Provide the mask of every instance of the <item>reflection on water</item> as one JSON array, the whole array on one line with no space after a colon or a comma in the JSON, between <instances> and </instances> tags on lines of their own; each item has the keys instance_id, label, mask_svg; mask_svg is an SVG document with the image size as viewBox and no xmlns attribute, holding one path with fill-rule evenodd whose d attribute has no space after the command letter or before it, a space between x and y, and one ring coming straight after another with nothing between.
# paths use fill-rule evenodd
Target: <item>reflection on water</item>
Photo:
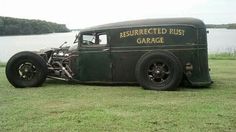
<instances>
[{"instance_id":1,"label":"reflection on water","mask_svg":"<svg viewBox=\"0 0 236 132\"><path fill-rule=\"evenodd\" d=\"M16 36L8 36L0 37L0 61L6 62L12 55L18 52L23 51L32 51L41 49L46 48L55 47L59 47L62 43L66 41L70 44L72 44L75 38L75 35L79 32L72 32L68 33L57 33L40 35L36 35ZM218 29L207 29L210 31L208 35L208 50L210 53L219 52L230 52L234 50L236 50L236 30Z\"/></svg>"}]
</instances>

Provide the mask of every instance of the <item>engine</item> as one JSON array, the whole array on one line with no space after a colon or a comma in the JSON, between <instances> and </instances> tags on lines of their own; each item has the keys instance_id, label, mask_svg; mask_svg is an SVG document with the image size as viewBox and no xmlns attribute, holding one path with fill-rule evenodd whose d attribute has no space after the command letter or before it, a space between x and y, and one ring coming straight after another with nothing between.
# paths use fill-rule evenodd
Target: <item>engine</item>
<instances>
[{"instance_id":1,"label":"engine","mask_svg":"<svg viewBox=\"0 0 236 132\"><path fill-rule=\"evenodd\" d=\"M74 74L71 69L71 59L73 55L70 53L72 53L69 49L70 47L68 46L66 47L54 48L45 50L41 50L39 54L47 63L48 69L48 75L47 77L49 78L61 80L67 81L71 80Z\"/></svg>"}]
</instances>

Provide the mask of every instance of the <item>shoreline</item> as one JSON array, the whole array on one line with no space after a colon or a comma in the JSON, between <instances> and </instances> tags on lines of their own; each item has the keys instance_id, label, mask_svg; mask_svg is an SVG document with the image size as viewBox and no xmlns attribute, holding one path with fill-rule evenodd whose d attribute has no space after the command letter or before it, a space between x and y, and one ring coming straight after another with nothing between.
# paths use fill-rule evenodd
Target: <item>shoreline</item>
<instances>
[{"instance_id":1,"label":"shoreline","mask_svg":"<svg viewBox=\"0 0 236 132\"><path fill-rule=\"evenodd\" d=\"M43 35L55 34L55 33L59 34L60 33L69 33L74 31L69 31L67 32L59 32L47 33L33 34L25 34L11 35L0 35L0 37L11 37L14 36L12 37L19 36L30 36Z\"/></svg>"}]
</instances>

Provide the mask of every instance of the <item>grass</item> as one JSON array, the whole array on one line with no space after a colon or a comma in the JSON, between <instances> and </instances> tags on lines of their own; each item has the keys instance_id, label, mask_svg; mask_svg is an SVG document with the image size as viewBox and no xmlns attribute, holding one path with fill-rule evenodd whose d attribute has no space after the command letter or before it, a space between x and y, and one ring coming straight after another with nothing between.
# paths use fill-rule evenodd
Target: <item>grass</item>
<instances>
[{"instance_id":1,"label":"grass","mask_svg":"<svg viewBox=\"0 0 236 132\"><path fill-rule=\"evenodd\" d=\"M179 131L183 132L206 131L218 132L227 131L236 131L236 72L236 61L228 60L210 60L209 62L211 69L211 76L215 83L209 88L194 89L188 88L183 88L179 91L167 92L161 92L144 90L138 86L98 86L78 85L67 84L63 82L56 82L48 80L42 87L38 88L15 89L10 85L6 79L4 71L4 67L0 67L0 131L63 131L140 131Z\"/></svg>"},{"instance_id":2,"label":"grass","mask_svg":"<svg viewBox=\"0 0 236 132\"><path fill-rule=\"evenodd\" d=\"M217 60L236 60L236 51L232 52L228 52L216 53L209 54L208 58L210 59Z\"/></svg>"},{"instance_id":3,"label":"grass","mask_svg":"<svg viewBox=\"0 0 236 132\"><path fill-rule=\"evenodd\" d=\"M5 67L6 65L7 64L0 61L0 67Z\"/></svg>"}]
</instances>

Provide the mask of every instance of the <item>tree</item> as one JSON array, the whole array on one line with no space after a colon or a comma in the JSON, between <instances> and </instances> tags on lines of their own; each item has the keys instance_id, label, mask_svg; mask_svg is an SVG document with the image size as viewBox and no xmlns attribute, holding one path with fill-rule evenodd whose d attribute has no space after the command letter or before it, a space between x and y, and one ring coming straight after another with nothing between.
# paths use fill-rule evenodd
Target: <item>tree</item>
<instances>
[{"instance_id":1,"label":"tree","mask_svg":"<svg viewBox=\"0 0 236 132\"><path fill-rule=\"evenodd\" d=\"M39 20L33 20L21 19L6 17L0 17L0 35L15 35L38 34L48 33L59 32L69 32L69 29L63 24L59 24L45 21Z\"/></svg>"},{"instance_id":2,"label":"tree","mask_svg":"<svg viewBox=\"0 0 236 132\"><path fill-rule=\"evenodd\" d=\"M0 18L0 35L4 35L4 29L3 31L4 26L4 22L2 18Z\"/></svg>"}]
</instances>

